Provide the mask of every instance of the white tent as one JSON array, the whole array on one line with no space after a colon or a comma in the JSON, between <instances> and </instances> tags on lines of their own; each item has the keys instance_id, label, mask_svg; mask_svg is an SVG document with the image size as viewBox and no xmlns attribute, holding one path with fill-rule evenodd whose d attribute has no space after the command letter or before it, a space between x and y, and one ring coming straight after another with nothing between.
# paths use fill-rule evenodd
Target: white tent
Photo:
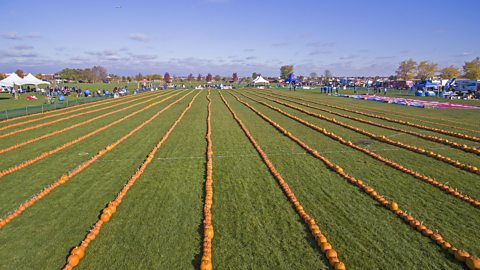
<instances>
[{"instance_id":1,"label":"white tent","mask_svg":"<svg viewBox=\"0 0 480 270\"><path fill-rule=\"evenodd\" d=\"M5 86L12 87L15 85L22 85L23 79L19 77L16 73L12 72L8 77L3 80L0 81L0 85Z\"/></svg>"},{"instance_id":2,"label":"white tent","mask_svg":"<svg viewBox=\"0 0 480 270\"><path fill-rule=\"evenodd\" d=\"M265 80L262 76L257 76L257 78L255 78L252 82L252 83L257 84L269 84L269 81Z\"/></svg>"},{"instance_id":3,"label":"white tent","mask_svg":"<svg viewBox=\"0 0 480 270\"><path fill-rule=\"evenodd\" d=\"M42 84L46 84L50 85L50 82L41 80L37 78L30 73L28 75L23 78L21 85L34 85L36 86Z\"/></svg>"}]
</instances>

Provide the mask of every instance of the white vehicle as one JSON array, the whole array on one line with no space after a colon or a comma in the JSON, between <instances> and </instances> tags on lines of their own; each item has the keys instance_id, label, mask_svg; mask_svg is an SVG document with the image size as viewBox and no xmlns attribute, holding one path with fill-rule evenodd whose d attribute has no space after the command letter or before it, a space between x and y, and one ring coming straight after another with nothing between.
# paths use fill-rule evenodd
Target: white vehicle
<instances>
[{"instance_id":1,"label":"white vehicle","mask_svg":"<svg viewBox=\"0 0 480 270\"><path fill-rule=\"evenodd\" d=\"M453 86L454 91L459 92L467 93L470 92L475 92L480 90L480 85L479 81L475 80L458 80L454 83L456 84Z\"/></svg>"}]
</instances>

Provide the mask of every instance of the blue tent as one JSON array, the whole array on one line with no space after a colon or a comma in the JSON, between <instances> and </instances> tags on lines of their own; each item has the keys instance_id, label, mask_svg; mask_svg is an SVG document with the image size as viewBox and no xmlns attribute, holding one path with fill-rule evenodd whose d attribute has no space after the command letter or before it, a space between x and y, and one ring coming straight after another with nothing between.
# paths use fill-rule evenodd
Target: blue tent
<instances>
[{"instance_id":1,"label":"blue tent","mask_svg":"<svg viewBox=\"0 0 480 270\"><path fill-rule=\"evenodd\" d=\"M438 84L433 83L430 81L425 81L415 84L415 89L425 89L432 88L436 89L438 88Z\"/></svg>"}]
</instances>

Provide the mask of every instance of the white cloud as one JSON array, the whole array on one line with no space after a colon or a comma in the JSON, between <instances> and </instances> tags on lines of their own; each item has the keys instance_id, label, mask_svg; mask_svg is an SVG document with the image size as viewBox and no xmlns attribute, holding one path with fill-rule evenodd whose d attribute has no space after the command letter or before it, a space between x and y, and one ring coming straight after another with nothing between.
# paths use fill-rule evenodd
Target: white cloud
<instances>
[{"instance_id":1,"label":"white cloud","mask_svg":"<svg viewBox=\"0 0 480 270\"><path fill-rule=\"evenodd\" d=\"M27 39L40 38L41 36L40 34L36 33L24 34L20 34L16 32L11 32L7 33L2 33L1 36L3 39L16 40L22 40Z\"/></svg>"},{"instance_id":2,"label":"white cloud","mask_svg":"<svg viewBox=\"0 0 480 270\"><path fill-rule=\"evenodd\" d=\"M145 42L147 42L149 40L145 34L141 33L132 33L129 35L129 39L136 41Z\"/></svg>"}]
</instances>

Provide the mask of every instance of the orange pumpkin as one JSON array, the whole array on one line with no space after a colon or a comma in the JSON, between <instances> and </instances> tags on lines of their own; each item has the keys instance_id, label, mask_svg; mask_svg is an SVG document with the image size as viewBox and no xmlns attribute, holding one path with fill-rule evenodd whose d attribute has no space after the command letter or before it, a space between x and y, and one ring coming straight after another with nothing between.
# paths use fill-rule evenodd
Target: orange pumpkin
<instances>
[{"instance_id":1,"label":"orange pumpkin","mask_svg":"<svg viewBox=\"0 0 480 270\"><path fill-rule=\"evenodd\" d=\"M469 253L465 251L460 249L461 250L456 250L456 251L454 255L457 260L464 262L466 262L466 259L471 256L470 255Z\"/></svg>"},{"instance_id":2,"label":"orange pumpkin","mask_svg":"<svg viewBox=\"0 0 480 270\"><path fill-rule=\"evenodd\" d=\"M103 222L107 222L109 221L111 216L105 213L103 213L100 218Z\"/></svg>"},{"instance_id":3,"label":"orange pumpkin","mask_svg":"<svg viewBox=\"0 0 480 270\"><path fill-rule=\"evenodd\" d=\"M326 254L327 258L329 259L333 258L337 258L338 256L337 252L333 249L329 249Z\"/></svg>"},{"instance_id":4,"label":"orange pumpkin","mask_svg":"<svg viewBox=\"0 0 480 270\"><path fill-rule=\"evenodd\" d=\"M84 248L80 246L81 247L77 247L72 250L71 254L74 255L76 255L80 258L78 259L82 259L84 256L85 249Z\"/></svg>"},{"instance_id":5,"label":"orange pumpkin","mask_svg":"<svg viewBox=\"0 0 480 270\"><path fill-rule=\"evenodd\" d=\"M321 250L325 252L331 249L332 249L332 247L330 243L326 242L325 242L321 244Z\"/></svg>"},{"instance_id":6,"label":"orange pumpkin","mask_svg":"<svg viewBox=\"0 0 480 270\"><path fill-rule=\"evenodd\" d=\"M335 270L346 270L346 267L344 263L342 262L337 262L339 263L335 264Z\"/></svg>"},{"instance_id":7,"label":"orange pumpkin","mask_svg":"<svg viewBox=\"0 0 480 270\"><path fill-rule=\"evenodd\" d=\"M77 255L70 255L67 260L69 265L70 264L73 267L77 266L80 260L79 256Z\"/></svg>"},{"instance_id":8,"label":"orange pumpkin","mask_svg":"<svg viewBox=\"0 0 480 270\"><path fill-rule=\"evenodd\" d=\"M214 230L212 226L210 226L204 229L206 230L204 232L206 236L210 239L213 239L214 235Z\"/></svg>"},{"instance_id":9,"label":"orange pumpkin","mask_svg":"<svg viewBox=\"0 0 480 270\"><path fill-rule=\"evenodd\" d=\"M466 259L466 264L469 269L474 270L480 270L480 259L476 257L472 256L470 256L470 257Z\"/></svg>"},{"instance_id":10,"label":"orange pumpkin","mask_svg":"<svg viewBox=\"0 0 480 270\"><path fill-rule=\"evenodd\" d=\"M200 266L200 270L212 270L212 264L210 260L206 258L202 258L201 264Z\"/></svg>"}]
</instances>

